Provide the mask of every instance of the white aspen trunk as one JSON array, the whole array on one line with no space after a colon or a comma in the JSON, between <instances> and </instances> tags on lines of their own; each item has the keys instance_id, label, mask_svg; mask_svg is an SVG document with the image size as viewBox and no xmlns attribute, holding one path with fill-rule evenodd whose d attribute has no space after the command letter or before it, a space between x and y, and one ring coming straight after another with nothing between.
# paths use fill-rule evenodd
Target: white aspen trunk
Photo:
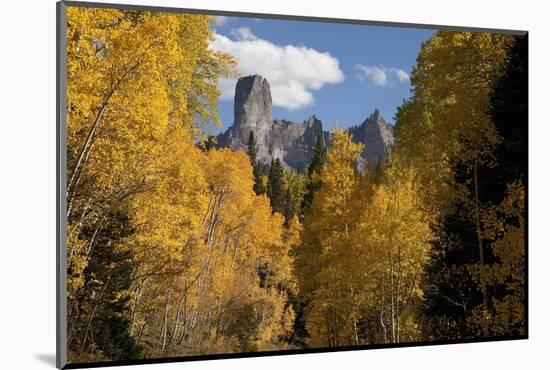
<instances>
[{"instance_id":1,"label":"white aspen trunk","mask_svg":"<svg viewBox=\"0 0 550 370\"><path fill-rule=\"evenodd\" d=\"M383 316L384 310L383 308L384 302L383 298L381 301L380 312L379 318L383 333L383 337L384 343L387 343L387 329L385 324Z\"/></svg>"},{"instance_id":2,"label":"white aspen trunk","mask_svg":"<svg viewBox=\"0 0 550 370\"><path fill-rule=\"evenodd\" d=\"M215 335L216 340L218 337L221 326L222 305L221 304L221 295L218 299L218 307L216 316Z\"/></svg>"},{"instance_id":3,"label":"white aspen trunk","mask_svg":"<svg viewBox=\"0 0 550 370\"><path fill-rule=\"evenodd\" d=\"M138 334L136 343L138 346L140 342L143 334L145 330L146 324L146 320L141 326L139 331Z\"/></svg>"},{"instance_id":4,"label":"white aspen trunk","mask_svg":"<svg viewBox=\"0 0 550 370\"><path fill-rule=\"evenodd\" d=\"M211 311L209 310L203 317L202 321L200 326L199 337L197 348L200 350L203 338L206 325L206 323L209 319Z\"/></svg>"},{"instance_id":5,"label":"white aspen trunk","mask_svg":"<svg viewBox=\"0 0 550 370\"><path fill-rule=\"evenodd\" d=\"M91 128L87 135L85 142L78 156L77 161L68 183L66 195L67 199L67 218L69 218L71 213L72 197L76 188L76 184L79 180L84 167L91 151L96 132L104 114L113 95L118 89L119 85L124 81L127 75L128 75L137 69L141 63L141 58L149 49L153 45L149 45L138 59L138 61L132 66L124 71L124 72L108 93L100 106Z\"/></svg>"},{"instance_id":6,"label":"white aspen trunk","mask_svg":"<svg viewBox=\"0 0 550 370\"><path fill-rule=\"evenodd\" d=\"M130 328L130 335L133 336L134 330L135 318L135 314L138 303L142 295L142 290L145 282L147 278L144 278L141 282L137 289L136 294L136 296L132 305L131 311Z\"/></svg>"},{"instance_id":7,"label":"white aspen trunk","mask_svg":"<svg viewBox=\"0 0 550 370\"><path fill-rule=\"evenodd\" d=\"M183 319L182 329L181 334L178 340L177 344L180 345L183 340L187 331L187 325L188 327L187 321L188 323L187 316L187 286L186 289L184 297Z\"/></svg>"},{"instance_id":8,"label":"white aspen trunk","mask_svg":"<svg viewBox=\"0 0 550 370\"><path fill-rule=\"evenodd\" d=\"M98 303L95 304L93 309L87 321L85 332L83 340L80 351L81 353L83 352L86 345L87 340L89 331L97 308L100 303L106 289L109 283L111 277L107 277L107 280L98 298Z\"/></svg>"},{"instance_id":9,"label":"white aspen trunk","mask_svg":"<svg viewBox=\"0 0 550 370\"><path fill-rule=\"evenodd\" d=\"M146 333L146 329L148 322L149 316L147 313L143 318L143 322L139 329L136 341L136 343L138 346L141 340L142 336L142 335Z\"/></svg>"},{"instance_id":10,"label":"white aspen trunk","mask_svg":"<svg viewBox=\"0 0 550 370\"><path fill-rule=\"evenodd\" d=\"M352 308L352 320L354 339L355 345L359 345L358 331L357 320L356 315L354 295L354 290L352 285L350 285L350 293ZM351 279L353 278L352 276Z\"/></svg>"},{"instance_id":11,"label":"white aspen trunk","mask_svg":"<svg viewBox=\"0 0 550 370\"><path fill-rule=\"evenodd\" d=\"M170 293L169 293L166 300L163 328L162 343L162 351L164 352L166 345L168 326L168 315L170 299Z\"/></svg>"}]
</instances>

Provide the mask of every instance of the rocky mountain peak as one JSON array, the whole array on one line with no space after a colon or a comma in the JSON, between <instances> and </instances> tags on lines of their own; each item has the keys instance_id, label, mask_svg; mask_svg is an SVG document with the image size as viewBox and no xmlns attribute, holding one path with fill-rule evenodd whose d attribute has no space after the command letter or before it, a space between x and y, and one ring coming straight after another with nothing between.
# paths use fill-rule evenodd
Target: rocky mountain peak
<instances>
[{"instance_id":1,"label":"rocky mountain peak","mask_svg":"<svg viewBox=\"0 0 550 370\"><path fill-rule=\"evenodd\" d=\"M234 103L234 125L240 127L248 127L251 129L257 128L262 125L270 125L272 121L272 101L269 82L260 75L253 75L239 78L236 85Z\"/></svg>"},{"instance_id":2,"label":"rocky mountain peak","mask_svg":"<svg viewBox=\"0 0 550 370\"><path fill-rule=\"evenodd\" d=\"M380 113L378 109L376 107L374 111L371 115L370 114L369 120L374 121L378 121L380 118Z\"/></svg>"},{"instance_id":3,"label":"rocky mountain peak","mask_svg":"<svg viewBox=\"0 0 550 370\"><path fill-rule=\"evenodd\" d=\"M315 115L311 115L301 123L297 123L286 120L272 120L272 101L269 83L266 79L259 75L240 77L236 84L234 104L234 125L218 136L218 145L235 149L246 149L248 143L250 132L254 133L257 146L257 160L264 164L270 164L272 159L279 158L283 166L288 169L303 170L309 163L313 156L315 145L318 138L322 140L324 146L330 146L330 133L323 130L323 124ZM387 156L387 148L393 144L393 127L385 122L377 108L360 126L351 127L348 131L351 135L354 142L365 143L365 148L361 156L363 162L374 164Z\"/></svg>"},{"instance_id":4,"label":"rocky mountain peak","mask_svg":"<svg viewBox=\"0 0 550 370\"><path fill-rule=\"evenodd\" d=\"M353 141L359 143L363 143L365 147L362 153L362 158L368 161L372 165L387 157L388 153L388 148L394 144L393 127L382 118L378 109L375 109L373 113L359 126L353 127L349 129Z\"/></svg>"},{"instance_id":5,"label":"rocky mountain peak","mask_svg":"<svg viewBox=\"0 0 550 370\"><path fill-rule=\"evenodd\" d=\"M272 101L269 82L260 75L252 75L239 78L236 84L234 102L234 122L232 127L218 137L218 142L220 146L226 146L235 150L247 148L250 132L254 133L255 139L257 146L257 159L263 162L272 160L269 151L269 145L271 133L273 125L272 112Z\"/></svg>"},{"instance_id":6,"label":"rocky mountain peak","mask_svg":"<svg viewBox=\"0 0 550 370\"><path fill-rule=\"evenodd\" d=\"M322 123L315 115L311 115L304 123L307 127L308 128L317 129L321 129L322 131Z\"/></svg>"}]
</instances>

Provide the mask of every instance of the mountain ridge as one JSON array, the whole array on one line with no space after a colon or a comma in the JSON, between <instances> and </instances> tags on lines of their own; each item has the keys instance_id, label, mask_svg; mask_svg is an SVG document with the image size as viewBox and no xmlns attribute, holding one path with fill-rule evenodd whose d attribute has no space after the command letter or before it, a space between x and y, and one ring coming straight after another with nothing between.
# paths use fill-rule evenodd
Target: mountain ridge
<instances>
[{"instance_id":1,"label":"mountain ridge","mask_svg":"<svg viewBox=\"0 0 550 370\"><path fill-rule=\"evenodd\" d=\"M286 169L293 169L301 172L306 168L313 156L315 146L318 136L322 140L324 147L330 146L330 132L323 130L323 123L313 114L301 123L292 122L286 119L272 119L272 101L269 83L265 78L259 75L252 75L239 78L235 88L234 111L234 124L217 137L218 147L228 147L234 150L242 149L246 150L250 133L253 132L256 140L256 155L259 162L265 165L278 158ZM346 130L351 136L353 142L366 144L359 161L364 165L375 165L387 157L389 148L394 144L393 127L382 118L377 108L373 113L358 126L353 126Z\"/></svg>"}]
</instances>

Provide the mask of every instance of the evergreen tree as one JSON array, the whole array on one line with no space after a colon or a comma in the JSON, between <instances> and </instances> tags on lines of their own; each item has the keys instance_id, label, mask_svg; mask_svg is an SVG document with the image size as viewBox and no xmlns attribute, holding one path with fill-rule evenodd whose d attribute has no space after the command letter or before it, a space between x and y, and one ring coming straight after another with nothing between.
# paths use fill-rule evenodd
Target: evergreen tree
<instances>
[{"instance_id":1,"label":"evergreen tree","mask_svg":"<svg viewBox=\"0 0 550 370\"><path fill-rule=\"evenodd\" d=\"M269 168L268 173L267 185L266 192L269 198L271 199L272 190L271 179L273 177L274 161L272 158Z\"/></svg>"},{"instance_id":2,"label":"evergreen tree","mask_svg":"<svg viewBox=\"0 0 550 370\"><path fill-rule=\"evenodd\" d=\"M266 193L265 188L262 178L262 172L260 168L260 165L257 160L256 155L257 157L256 150L256 144L254 136L254 132L250 131L248 143L248 149L247 151L250 158L251 164L253 168L254 182L254 186L253 188L256 194L259 195Z\"/></svg>"},{"instance_id":3,"label":"evergreen tree","mask_svg":"<svg viewBox=\"0 0 550 370\"><path fill-rule=\"evenodd\" d=\"M300 212L301 210L302 215L311 208L315 192L321 189L322 183L320 179L321 172L324 166L326 154L321 134L316 138L316 142L313 157L307 168L307 177L305 187L305 192L302 199ZM303 291L292 300L292 304L296 315L293 339L294 343L303 343L307 341L309 334L306 328L306 320L305 316L310 298L303 292L308 289L302 289ZM309 224L314 217L310 214L302 219L308 226L305 231L308 233L307 241L302 240L302 245L298 246L300 251L306 250L305 256L301 255L297 257L297 264L310 263L306 260L318 258L320 254L320 245L315 233L311 233ZM302 266L297 269L307 271L306 275L312 272Z\"/></svg>"},{"instance_id":4,"label":"evergreen tree","mask_svg":"<svg viewBox=\"0 0 550 370\"><path fill-rule=\"evenodd\" d=\"M116 360L138 359L142 350L130 333L130 308L128 290L131 284L131 275L134 268L133 256L129 249L121 247L118 243L124 238L130 236L134 231L131 226L127 215L120 211L112 211L106 219L106 224L101 231L97 232L95 246L89 263L84 272L84 276L86 283L80 299L82 319L82 326L76 328L80 347L85 351L89 351L89 346L95 345L109 358ZM85 228L82 233L88 237L96 231Z\"/></svg>"},{"instance_id":5,"label":"evergreen tree","mask_svg":"<svg viewBox=\"0 0 550 370\"><path fill-rule=\"evenodd\" d=\"M507 62L493 85L493 90L490 101L490 111L493 122L502 141L496 149L496 155L499 160L491 172L492 180L499 188L499 199L494 199L495 203L501 200L507 184L517 180L525 186L525 173L527 169L527 140L528 134L527 130L528 114L527 108L528 96L528 56L527 49L528 41L527 36L517 36L508 54ZM486 195L491 196L492 191Z\"/></svg>"},{"instance_id":6,"label":"evergreen tree","mask_svg":"<svg viewBox=\"0 0 550 370\"><path fill-rule=\"evenodd\" d=\"M217 141L215 136L213 135L208 135L202 144L204 148L205 151L208 151L215 148L217 145Z\"/></svg>"},{"instance_id":7,"label":"evergreen tree","mask_svg":"<svg viewBox=\"0 0 550 370\"><path fill-rule=\"evenodd\" d=\"M320 173L324 165L326 153L324 147L322 133L317 137L314 151L314 155L308 167L308 174L316 173Z\"/></svg>"},{"instance_id":8,"label":"evergreen tree","mask_svg":"<svg viewBox=\"0 0 550 370\"><path fill-rule=\"evenodd\" d=\"M290 187L287 187L287 189L285 197L285 212L284 210L285 222L287 223L292 219L295 214L293 198L292 193Z\"/></svg>"},{"instance_id":9,"label":"evergreen tree","mask_svg":"<svg viewBox=\"0 0 550 370\"><path fill-rule=\"evenodd\" d=\"M283 180L284 172L283 168L279 159L277 158L274 162L272 159L272 163L269 171L268 182L268 195L270 199L273 212L277 212L281 214L285 214L285 194Z\"/></svg>"},{"instance_id":10,"label":"evergreen tree","mask_svg":"<svg viewBox=\"0 0 550 370\"><path fill-rule=\"evenodd\" d=\"M256 144L254 135L253 131L250 131L249 135L248 144L248 148L247 152L253 165L255 165L257 159L256 156L257 155L256 150Z\"/></svg>"},{"instance_id":11,"label":"evergreen tree","mask_svg":"<svg viewBox=\"0 0 550 370\"><path fill-rule=\"evenodd\" d=\"M425 340L432 340L436 338L463 339L474 335L468 327L467 321L471 308L482 303L482 293L477 287L468 270L468 266L477 264L479 260L479 253L477 247L476 225L471 216L472 210L471 204L464 201L457 201L454 205L453 210L444 216L435 230L438 237L434 240L430 259L423 281L425 299L423 309L425 318L422 329ZM455 166L455 174L457 183L468 180L465 170Z\"/></svg>"},{"instance_id":12,"label":"evergreen tree","mask_svg":"<svg viewBox=\"0 0 550 370\"><path fill-rule=\"evenodd\" d=\"M306 192L303 199L302 206L303 211L309 209L312 203L315 192L319 190L322 186L322 182L318 179L313 178L313 174L319 175L324 166L325 158L326 154L321 134L317 138L315 147L314 151L314 155L308 167L308 181L306 185Z\"/></svg>"}]
</instances>

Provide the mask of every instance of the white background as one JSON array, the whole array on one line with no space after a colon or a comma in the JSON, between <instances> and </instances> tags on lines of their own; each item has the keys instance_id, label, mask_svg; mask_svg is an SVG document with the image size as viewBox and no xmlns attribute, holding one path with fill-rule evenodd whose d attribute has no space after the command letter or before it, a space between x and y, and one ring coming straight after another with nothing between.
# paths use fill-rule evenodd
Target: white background
<instances>
[{"instance_id":1,"label":"white background","mask_svg":"<svg viewBox=\"0 0 550 370\"><path fill-rule=\"evenodd\" d=\"M54 368L55 359L55 36L55 0L11 0L3 2L0 14L0 87L2 94L0 103L0 369L27 369ZM310 0L178 0L127 0L128 3L166 6L388 21L530 30L530 161L529 192L530 340L522 341L363 351L354 352L209 361L142 366L143 369L245 369L336 368L479 369L549 368L549 278L550 260L546 221L549 207L548 142L550 138L547 108L550 100L548 11L544 1L464 0L443 1L407 0L366 1L356 0L318 1Z\"/></svg>"}]
</instances>

